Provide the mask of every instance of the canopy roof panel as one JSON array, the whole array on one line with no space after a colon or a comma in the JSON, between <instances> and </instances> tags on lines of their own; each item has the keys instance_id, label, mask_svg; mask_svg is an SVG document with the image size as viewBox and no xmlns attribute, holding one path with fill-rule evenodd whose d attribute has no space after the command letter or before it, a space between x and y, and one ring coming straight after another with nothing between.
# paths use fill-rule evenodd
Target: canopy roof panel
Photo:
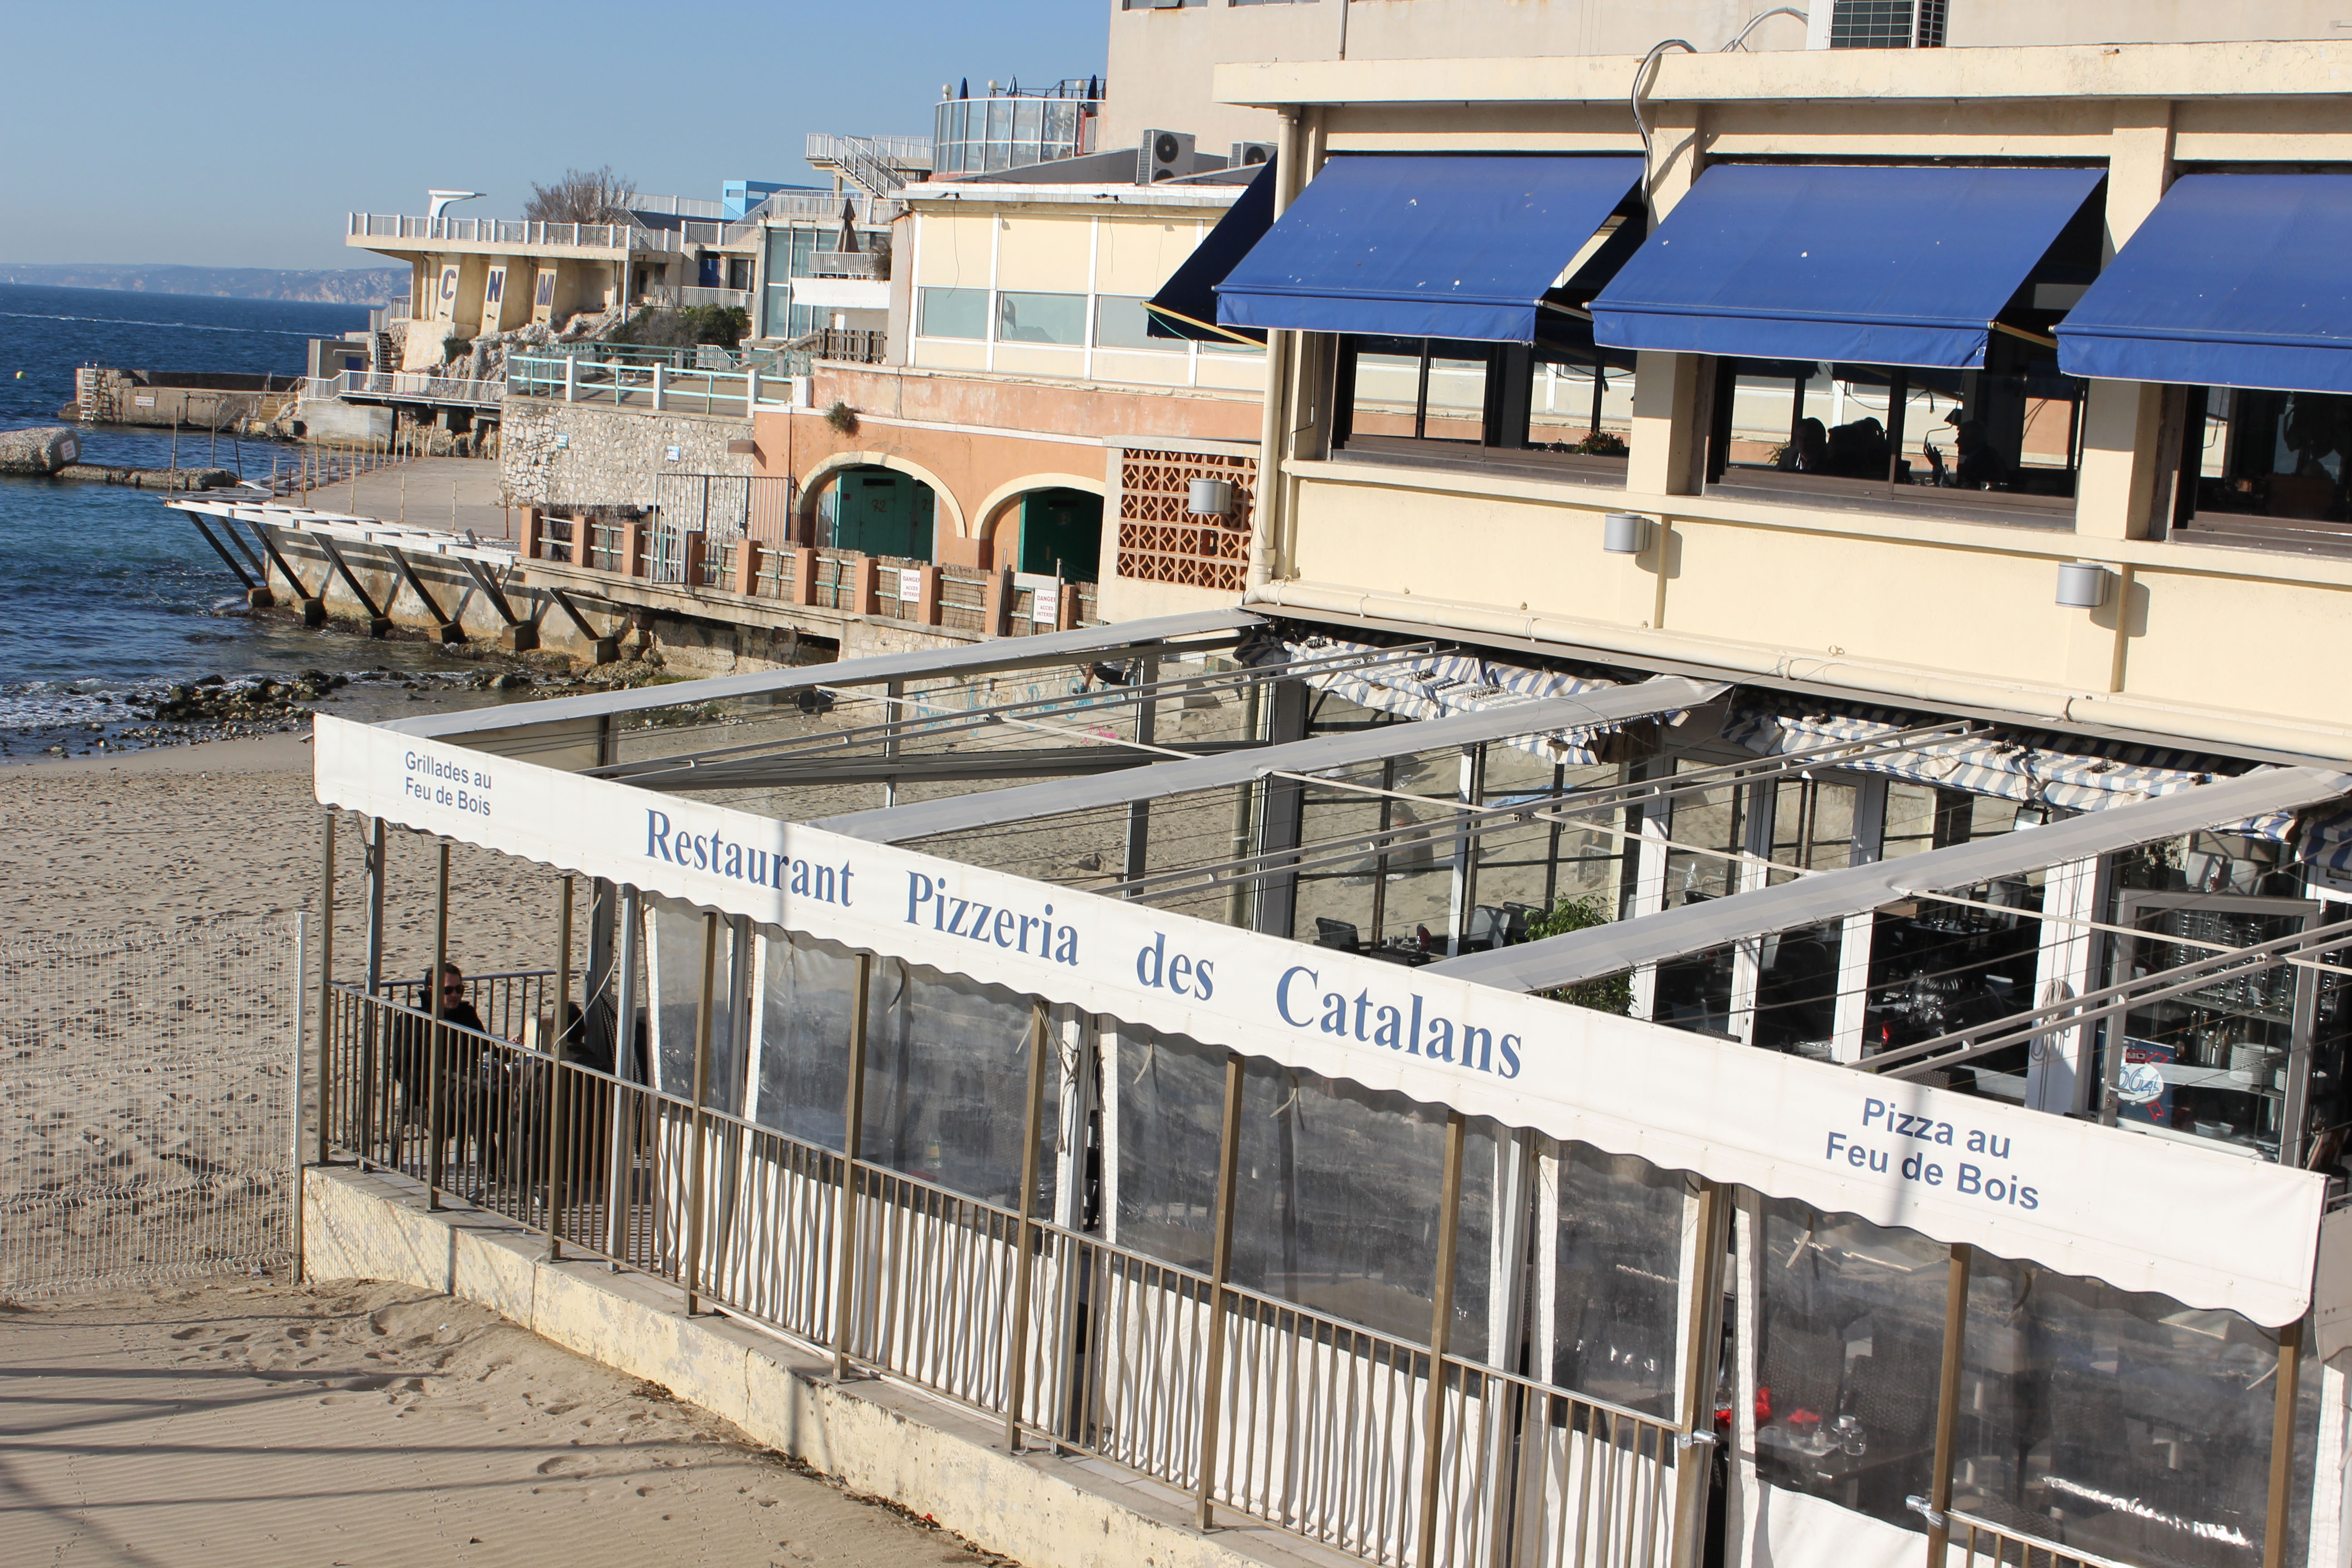
<instances>
[{"instance_id":1,"label":"canopy roof panel","mask_svg":"<svg viewBox=\"0 0 2352 1568\"><path fill-rule=\"evenodd\" d=\"M1217 289L1219 325L1465 340L1533 342L1541 299L1643 176L1641 158L1551 155L1354 154L1333 157Z\"/></svg>"},{"instance_id":2,"label":"canopy roof panel","mask_svg":"<svg viewBox=\"0 0 2352 1568\"><path fill-rule=\"evenodd\" d=\"M2058 329L2062 369L2070 375L2219 386L2352 393L2352 174L2190 174L2179 180Z\"/></svg>"},{"instance_id":3,"label":"canopy roof panel","mask_svg":"<svg viewBox=\"0 0 2352 1568\"><path fill-rule=\"evenodd\" d=\"M856 838L895 843L1243 784L1274 772L1313 773L1366 762L1520 735L1606 728L1637 718L1679 711L1706 702L1726 689L1676 677L1666 677L1580 696L1559 696L1411 722L1324 735L1284 744L1151 764L1106 777L1058 780L1017 788L955 796L822 819L812 826Z\"/></svg>"},{"instance_id":4,"label":"canopy roof panel","mask_svg":"<svg viewBox=\"0 0 2352 1568\"><path fill-rule=\"evenodd\" d=\"M2297 766L2267 770L2032 828L1908 857L1859 865L1635 919L1431 964L1429 972L1521 991L1541 991L1758 936L1859 913L1919 893L1964 887L2024 871L2058 865L2213 826L2332 800L2352 789L2352 775Z\"/></svg>"},{"instance_id":5,"label":"canopy roof panel","mask_svg":"<svg viewBox=\"0 0 2352 1568\"><path fill-rule=\"evenodd\" d=\"M1609 346L1773 360L1825 361L1961 369L1983 366L1992 322L2105 178L2102 170L1833 165L1720 165L1708 170L1592 303L1597 340Z\"/></svg>"}]
</instances>

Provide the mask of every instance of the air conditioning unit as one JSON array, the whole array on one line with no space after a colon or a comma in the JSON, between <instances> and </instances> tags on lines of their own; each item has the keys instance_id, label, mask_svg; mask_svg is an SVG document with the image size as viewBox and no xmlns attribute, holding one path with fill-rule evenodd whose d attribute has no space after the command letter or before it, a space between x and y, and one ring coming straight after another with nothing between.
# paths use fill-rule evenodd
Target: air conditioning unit
<instances>
[{"instance_id":1,"label":"air conditioning unit","mask_svg":"<svg viewBox=\"0 0 2352 1568\"><path fill-rule=\"evenodd\" d=\"M1195 138L1191 134L1161 130L1145 130L1137 157L1136 184L1149 184L1193 174Z\"/></svg>"},{"instance_id":2,"label":"air conditioning unit","mask_svg":"<svg viewBox=\"0 0 2352 1568\"><path fill-rule=\"evenodd\" d=\"M1228 168L1253 166L1272 161L1276 153L1276 144L1269 142L1234 142L1230 144L1227 164Z\"/></svg>"}]
</instances>

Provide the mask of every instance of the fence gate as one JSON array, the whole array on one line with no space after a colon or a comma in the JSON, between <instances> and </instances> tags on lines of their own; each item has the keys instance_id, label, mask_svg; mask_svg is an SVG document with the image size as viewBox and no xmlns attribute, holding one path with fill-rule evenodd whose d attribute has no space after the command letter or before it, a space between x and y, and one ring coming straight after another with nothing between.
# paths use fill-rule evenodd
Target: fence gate
<instances>
[{"instance_id":1,"label":"fence gate","mask_svg":"<svg viewBox=\"0 0 2352 1568\"><path fill-rule=\"evenodd\" d=\"M289 1264L296 1175L294 1071L299 983L295 917L289 915L129 935L0 942L0 1299L138 1285Z\"/></svg>"}]
</instances>

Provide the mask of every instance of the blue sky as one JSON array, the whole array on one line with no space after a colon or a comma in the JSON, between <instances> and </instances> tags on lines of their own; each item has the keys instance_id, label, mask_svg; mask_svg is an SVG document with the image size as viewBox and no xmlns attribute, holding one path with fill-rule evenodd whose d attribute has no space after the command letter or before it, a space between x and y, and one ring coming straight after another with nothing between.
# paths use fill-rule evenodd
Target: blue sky
<instances>
[{"instance_id":1,"label":"blue sky","mask_svg":"<svg viewBox=\"0 0 2352 1568\"><path fill-rule=\"evenodd\" d=\"M805 131L927 135L941 82L1017 79L1033 83L1102 72L1109 0L818 0L523 3L409 0L395 5L233 0L221 6L131 0L98 8L1 4L11 65L0 111L0 262L179 263L304 268L372 264L341 242L347 210L422 212L427 186L491 192L459 213L514 216L530 188L572 166L611 165L646 192L715 197L725 178L811 179L801 153Z\"/></svg>"}]
</instances>

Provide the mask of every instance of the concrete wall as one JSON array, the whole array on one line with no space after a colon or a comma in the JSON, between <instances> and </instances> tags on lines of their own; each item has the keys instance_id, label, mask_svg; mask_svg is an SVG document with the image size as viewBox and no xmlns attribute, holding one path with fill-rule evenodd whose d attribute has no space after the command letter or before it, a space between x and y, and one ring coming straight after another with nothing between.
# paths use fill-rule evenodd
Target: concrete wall
<instances>
[{"instance_id":1,"label":"concrete wall","mask_svg":"<svg viewBox=\"0 0 2352 1568\"><path fill-rule=\"evenodd\" d=\"M1178 1493L1129 1482L1109 1466L1033 1450L1015 1455L1004 1449L1003 1427L880 1379L835 1382L828 1361L719 1315L685 1316L679 1293L638 1275L612 1275L601 1262L546 1263L544 1240L474 1210L426 1214L422 1194L402 1184L341 1169L305 1170L300 1232L306 1278L397 1281L480 1303L560 1345L659 1386L737 1425L750 1436L842 1481L851 1492L881 1497L1031 1568L1298 1568L1332 1560L1268 1531L1226 1521L1213 1536L1192 1528Z\"/></svg>"},{"instance_id":2,"label":"concrete wall","mask_svg":"<svg viewBox=\"0 0 2352 1568\"><path fill-rule=\"evenodd\" d=\"M502 484L517 505L654 505L656 474L749 474L761 471L752 457L728 452L729 443L752 437L751 422L740 418L671 412L663 414L537 398L509 397L502 410Z\"/></svg>"},{"instance_id":3,"label":"concrete wall","mask_svg":"<svg viewBox=\"0 0 2352 1568\"><path fill-rule=\"evenodd\" d=\"M1222 154L1231 140L1274 140L1277 118L1259 103L1218 102L1213 75L1218 63L1639 56L1661 40L1680 37L1705 51L1717 50L1767 5L1760 0L1354 0L1350 3L1230 5L1220 1L1174 9L1123 9L1110 0L1108 47L1110 90L1101 126L1102 147L1134 146L1145 127L1193 132L1202 151ZM2345 9L2336 0L1951 0L1947 39L1951 47L2344 38ZM1802 48L1805 24L1784 16L1764 23L1749 38L1751 51ZM1620 105L1630 73L1620 68Z\"/></svg>"},{"instance_id":4,"label":"concrete wall","mask_svg":"<svg viewBox=\"0 0 2352 1568\"><path fill-rule=\"evenodd\" d=\"M357 445L381 449L388 443L394 430L394 410L390 407L346 403L338 398L304 398L299 402L295 416L303 426L304 441Z\"/></svg>"},{"instance_id":5,"label":"concrete wall","mask_svg":"<svg viewBox=\"0 0 2352 1568\"><path fill-rule=\"evenodd\" d=\"M1143 429L1163 439L1255 437L1260 423L1257 403L1227 396L1136 393L1080 384L829 365L819 371L814 409L761 411L758 419L761 471L795 477L805 522L825 486L845 468L866 463L899 469L932 486L940 499L934 524L935 557L945 564L993 567L1013 559L1019 497L1027 491L1061 486L1107 494L1106 464L1115 461L1119 435ZM858 412L856 430L837 431L819 413L836 398Z\"/></svg>"}]
</instances>

